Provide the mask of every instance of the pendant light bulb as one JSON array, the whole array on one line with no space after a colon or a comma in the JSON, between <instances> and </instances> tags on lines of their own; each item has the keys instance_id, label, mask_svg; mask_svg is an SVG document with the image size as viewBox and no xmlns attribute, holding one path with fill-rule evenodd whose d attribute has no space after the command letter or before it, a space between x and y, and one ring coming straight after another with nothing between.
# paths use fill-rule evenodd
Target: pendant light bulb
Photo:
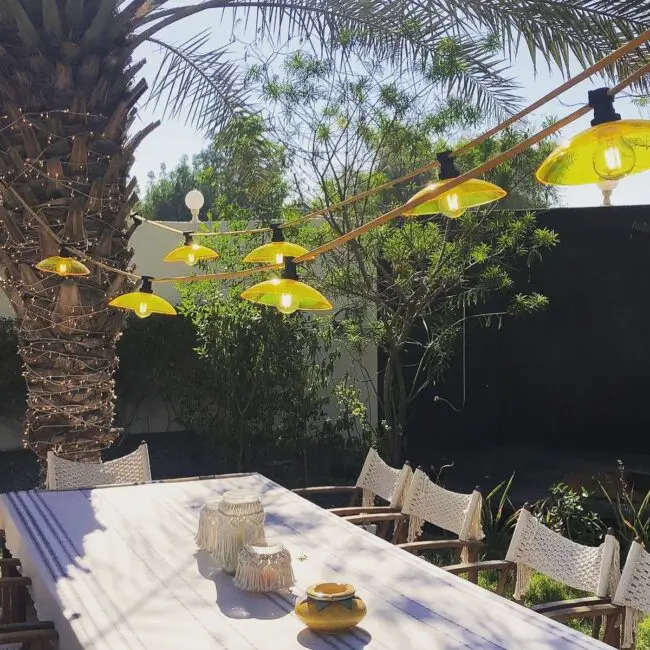
<instances>
[{"instance_id":1,"label":"pendant light bulb","mask_svg":"<svg viewBox=\"0 0 650 650\"><path fill-rule=\"evenodd\" d=\"M444 194L441 201L442 213L449 218L458 218L466 212L466 208L460 208L460 198L456 192L453 191L445 195Z\"/></svg>"},{"instance_id":2,"label":"pendant light bulb","mask_svg":"<svg viewBox=\"0 0 650 650\"><path fill-rule=\"evenodd\" d=\"M284 258L284 257L283 253L276 253L275 256L275 263L278 264L283 264Z\"/></svg>"},{"instance_id":3,"label":"pendant light bulb","mask_svg":"<svg viewBox=\"0 0 650 650\"><path fill-rule=\"evenodd\" d=\"M145 318L149 317L152 313L150 306L147 302L143 300L139 303L138 307L135 311L135 314L140 318Z\"/></svg>"},{"instance_id":4,"label":"pendant light bulb","mask_svg":"<svg viewBox=\"0 0 650 650\"><path fill-rule=\"evenodd\" d=\"M71 270L71 265L68 259L62 257L56 266L56 270L57 274L64 276L68 274Z\"/></svg>"},{"instance_id":5,"label":"pendant light bulb","mask_svg":"<svg viewBox=\"0 0 650 650\"><path fill-rule=\"evenodd\" d=\"M277 310L284 314L290 314L295 312L298 308L297 304L293 299L292 293L281 293L279 301L277 306Z\"/></svg>"},{"instance_id":6,"label":"pendant light bulb","mask_svg":"<svg viewBox=\"0 0 650 650\"><path fill-rule=\"evenodd\" d=\"M611 181L618 180L627 175L634 169L636 161L636 155L633 147L626 142L623 138L618 135L616 129L605 129L599 136L592 158L594 170L602 180Z\"/></svg>"}]
</instances>

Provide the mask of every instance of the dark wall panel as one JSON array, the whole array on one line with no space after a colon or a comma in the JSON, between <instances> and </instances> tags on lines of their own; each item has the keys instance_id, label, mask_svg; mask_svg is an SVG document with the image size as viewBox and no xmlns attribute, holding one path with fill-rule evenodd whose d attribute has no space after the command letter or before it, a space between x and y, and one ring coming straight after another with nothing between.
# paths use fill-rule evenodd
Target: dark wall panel
<instances>
[{"instance_id":1,"label":"dark wall panel","mask_svg":"<svg viewBox=\"0 0 650 650\"><path fill-rule=\"evenodd\" d=\"M434 396L438 395L460 407L463 393L461 356L451 368L443 385L434 387L422 395L412 412L408 432L408 456L425 459L435 450L466 443L472 447L531 444L560 449L576 448L609 451L650 452L650 207L561 209L539 214L539 221L559 233L560 244L530 271L523 268L518 277L522 290L542 292L552 300L546 312L522 319L505 321L501 330L468 325L466 341L466 402L459 414Z\"/></svg>"}]
</instances>

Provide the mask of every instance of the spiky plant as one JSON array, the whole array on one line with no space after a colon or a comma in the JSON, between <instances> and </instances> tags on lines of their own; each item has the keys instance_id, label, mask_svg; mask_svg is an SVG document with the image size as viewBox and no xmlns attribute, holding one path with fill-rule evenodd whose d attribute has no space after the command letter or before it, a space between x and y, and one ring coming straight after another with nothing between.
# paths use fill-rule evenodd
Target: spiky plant
<instances>
[{"instance_id":1,"label":"spiky plant","mask_svg":"<svg viewBox=\"0 0 650 650\"><path fill-rule=\"evenodd\" d=\"M16 312L20 347L29 394L24 442L42 458L50 448L71 458L92 457L116 437L113 421L113 375L117 362L114 346L124 324L123 314L106 309L107 299L130 287L132 280L88 261L91 276L76 280L42 275L33 266L42 258L57 254L60 240L112 268L128 269L132 257L127 243L134 227L128 218L137 198L129 173L136 147L157 124L131 133L138 103L148 89L146 81L138 77L144 63L134 58L140 45L151 42L165 50L164 64L151 89L172 116L184 110L194 125L210 133L247 108L247 96L237 68L224 49L211 50L207 33L175 46L158 36L163 29L195 13L218 9L252 14L261 39L272 33L310 39L325 54L343 50L413 68L431 80L443 82L490 110L511 108L515 100L510 82L501 75L498 46L514 47L522 34L532 51L563 67L573 54L583 62L603 54L648 26L650 8L640 9L636 0L503 0L497 4L478 0L375 0L296 0L292 2L208 0L170 9L167 0L0 0L0 249L0 263L4 270L3 286Z\"/></svg>"}]
</instances>

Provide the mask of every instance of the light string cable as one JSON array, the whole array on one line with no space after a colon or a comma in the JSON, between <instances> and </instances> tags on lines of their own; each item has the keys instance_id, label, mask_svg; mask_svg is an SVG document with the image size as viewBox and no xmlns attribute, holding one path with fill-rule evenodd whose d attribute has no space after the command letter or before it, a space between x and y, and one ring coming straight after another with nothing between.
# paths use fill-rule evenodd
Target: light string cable
<instances>
[{"instance_id":1,"label":"light string cable","mask_svg":"<svg viewBox=\"0 0 650 650\"><path fill-rule=\"evenodd\" d=\"M505 162L586 114L592 109L588 103L577 110L515 146L458 177L447 180L444 185L423 196L411 199L400 206L333 240L322 245L295 259L296 262L312 261L315 257L342 245L397 217L403 213L452 189L464 182L477 177ZM91 255L66 244L54 232L45 220L29 206L14 188L0 180L0 189L11 192L24 209L34 217L57 243L65 245L68 250L82 259L110 272L123 275L133 280L141 280L142 275L119 269L95 259ZM275 264L238 271L187 276L151 277L153 282L187 282L209 280L224 280L242 278L256 274L279 269L283 266ZM608 94L613 96L642 77L650 71L650 64L645 64L616 85L609 89ZM620 49L603 59L596 65L588 69L598 68L596 72L622 56ZM495 127L472 142L481 142L492 136L499 127ZM545 97L557 94L568 82L566 82ZM650 39L650 29L642 35L644 40ZM544 98L542 98L530 106L542 105ZM455 152L467 150L471 142ZM511 124L515 116L505 121ZM640 37L630 42L636 44ZM401 179L396 179L391 183L397 183ZM419 168L412 175L420 173ZM627 43L628 48L623 54L632 47ZM350 197L349 201L358 197Z\"/></svg>"},{"instance_id":2,"label":"light string cable","mask_svg":"<svg viewBox=\"0 0 650 650\"><path fill-rule=\"evenodd\" d=\"M452 152L451 156L455 158L473 149L546 104L593 75L600 72L650 39L650 30L646 30L638 36L576 75L571 77L554 89L494 127ZM353 204L438 167L440 162L436 160L424 164L408 173L336 203L316 210L294 220L278 225L282 229L294 228L304 223ZM212 236L243 235L273 232L269 226L251 229L224 231L204 231L193 233L194 237ZM150 220L138 215L133 215L137 220L183 235L183 231L159 222Z\"/></svg>"},{"instance_id":3,"label":"light string cable","mask_svg":"<svg viewBox=\"0 0 650 650\"><path fill-rule=\"evenodd\" d=\"M574 112L552 124L506 151L492 158L460 176L446 180L443 185L422 196L412 198L405 203L381 215L361 226L294 259L296 263L311 261L318 256L343 245L375 228L384 224L425 202L430 201L467 181L478 177L507 161L588 113L592 108L588 103ZM250 275L251 273L277 269L277 264L242 272L232 273L210 274L198 276L181 276L173 278L156 278L157 282L173 282L196 281L207 279L229 279L233 277L243 277L242 274ZM609 90L608 95L613 96L648 73L650 69L650 63L641 67Z\"/></svg>"}]
</instances>

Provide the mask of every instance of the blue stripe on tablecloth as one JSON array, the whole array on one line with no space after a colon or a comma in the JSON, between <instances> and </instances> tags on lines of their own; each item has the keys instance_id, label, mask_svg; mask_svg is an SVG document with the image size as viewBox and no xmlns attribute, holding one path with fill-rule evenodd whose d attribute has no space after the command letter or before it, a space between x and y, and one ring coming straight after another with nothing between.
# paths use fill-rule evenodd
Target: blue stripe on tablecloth
<instances>
[{"instance_id":1,"label":"blue stripe on tablecloth","mask_svg":"<svg viewBox=\"0 0 650 650\"><path fill-rule=\"evenodd\" d=\"M343 648L350 650L356 650L367 645L368 641L368 635L354 628L343 635L333 636L314 633L322 642L336 650ZM186 530L194 534L197 523L195 519L189 515L187 511L178 507L177 502L172 499L160 499L156 502L166 508L168 512L173 515L176 520L180 519L184 522ZM263 595L276 605L288 613L292 612L294 608L294 603L289 597L284 595L279 592L274 593L264 593ZM364 645L360 646L347 636L349 634ZM375 639L376 644L381 642Z\"/></svg>"},{"instance_id":2,"label":"blue stripe on tablecloth","mask_svg":"<svg viewBox=\"0 0 650 650\"><path fill-rule=\"evenodd\" d=\"M59 578L63 578L67 576L67 567L64 569L53 551L47 535L43 534L43 531L29 510L20 493L8 493L8 497L11 504L16 515L20 520L31 541L36 547L42 562L47 569L55 585ZM75 595L78 601L83 602L73 585L70 582L70 589ZM88 631L83 621L79 622L87 635ZM32 490L22 494L28 496L34 494ZM38 535L34 536L34 529L37 531ZM44 547L46 547L49 552L45 552ZM25 509L24 514L22 509L24 506Z\"/></svg>"},{"instance_id":3,"label":"blue stripe on tablecloth","mask_svg":"<svg viewBox=\"0 0 650 650\"><path fill-rule=\"evenodd\" d=\"M39 525L30 514L19 493L13 493L9 492L7 496L15 512L29 536L30 540L36 547L50 575L55 582L60 578L66 576L66 571L59 562L53 551L48 539ZM22 507L25 507L25 515L23 512ZM37 534L34 534L34 528Z\"/></svg>"},{"instance_id":4,"label":"blue stripe on tablecloth","mask_svg":"<svg viewBox=\"0 0 650 650\"><path fill-rule=\"evenodd\" d=\"M43 493L33 491L26 494L31 498L32 504L46 522L52 532L56 537L63 552L69 561L69 564L75 565L78 557L84 557L83 549L78 548L73 542L43 497ZM101 594L105 596L118 618L123 618L116 604L110 597L108 591L103 590L97 579L92 578L98 589L93 590L89 588L89 591ZM118 627L118 632L125 644L125 647L129 647L129 640ZM100 629L100 626L89 613L88 615L97 633ZM75 554L71 553L62 542L64 539ZM137 640L137 634L127 624L133 635ZM95 599L98 603L100 599L95 596ZM89 631L84 628L87 635ZM102 602L102 610L105 606ZM74 592L79 597L78 592ZM93 635L88 635L90 639ZM84 600L79 599L81 603Z\"/></svg>"}]
</instances>

